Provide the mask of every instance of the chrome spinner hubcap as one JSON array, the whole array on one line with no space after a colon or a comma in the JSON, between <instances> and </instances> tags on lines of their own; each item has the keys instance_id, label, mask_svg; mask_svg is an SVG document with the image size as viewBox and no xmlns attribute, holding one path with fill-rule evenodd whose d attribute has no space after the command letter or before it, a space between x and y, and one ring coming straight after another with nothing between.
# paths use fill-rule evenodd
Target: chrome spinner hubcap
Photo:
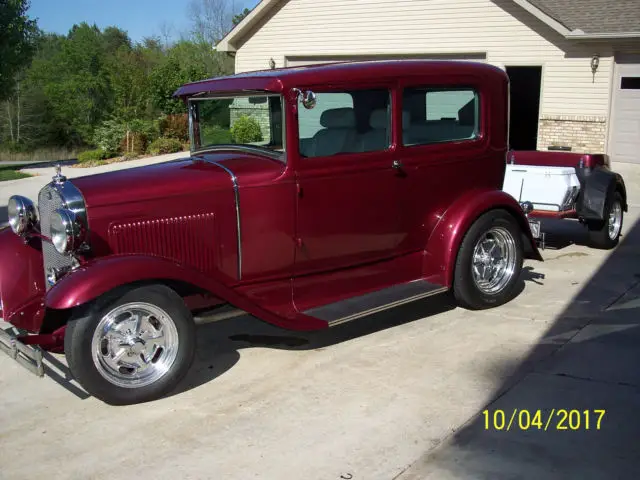
<instances>
[{"instance_id":1,"label":"chrome spinner hubcap","mask_svg":"<svg viewBox=\"0 0 640 480\"><path fill-rule=\"evenodd\" d=\"M622 220L622 207L620 202L616 201L612 206L609 216L608 228L609 238L614 241L618 236L620 232L621 228Z\"/></svg>"},{"instance_id":2,"label":"chrome spinner hubcap","mask_svg":"<svg viewBox=\"0 0 640 480\"><path fill-rule=\"evenodd\" d=\"M155 382L167 373L176 359L179 343L177 329L173 321L165 311L154 305L146 303L127 303L112 310L101 319L94 333L91 346L94 364L101 375L112 384L126 388L139 388Z\"/></svg>"},{"instance_id":3,"label":"chrome spinner hubcap","mask_svg":"<svg viewBox=\"0 0 640 480\"><path fill-rule=\"evenodd\" d=\"M475 284L484 294L496 294L503 290L515 273L517 257L515 240L510 232L502 227L493 227L484 234L475 245L472 257L472 276Z\"/></svg>"}]
</instances>

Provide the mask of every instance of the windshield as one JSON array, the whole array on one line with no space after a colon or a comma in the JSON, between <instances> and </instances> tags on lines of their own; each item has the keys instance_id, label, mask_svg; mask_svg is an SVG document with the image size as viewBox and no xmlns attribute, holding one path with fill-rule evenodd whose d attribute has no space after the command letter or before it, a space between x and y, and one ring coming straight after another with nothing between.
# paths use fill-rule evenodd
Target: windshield
<instances>
[{"instance_id":1,"label":"windshield","mask_svg":"<svg viewBox=\"0 0 640 480\"><path fill-rule=\"evenodd\" d=\"M191 99L190 104L192 119L191 137L192 147L194 151L213 148L221 146L236 148L259 149L279 157L283 156L284 150L282 111L282 98L278 95L270 95L237 96L220 98Z\"/></svg>"}]
</instances>

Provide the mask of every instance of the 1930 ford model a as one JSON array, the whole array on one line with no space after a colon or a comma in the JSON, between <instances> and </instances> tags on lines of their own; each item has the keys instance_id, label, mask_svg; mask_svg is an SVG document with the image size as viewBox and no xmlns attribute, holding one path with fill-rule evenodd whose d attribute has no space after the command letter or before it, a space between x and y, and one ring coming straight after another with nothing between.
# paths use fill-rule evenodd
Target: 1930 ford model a
<instances>
[{"instance_id":1,"label":"1930 ford model a","mask_svg":"<svg viewBox=\"0 0 640 480\"><path fill-rule=\"evenodd\" d=\"M65 353L71 372L89 393L113 405L153 400L170 391L188 370L194 355L196 333L191 310L206 305L224 317L230 306L281 327L298 330L322 329L451 289L460 306L477 309L501 305L513 297L524 257L542 260L520 205L502 190L507 150L508 80L504 72L488 65L459 62L394 61L328 65L256 72L186 84L175 93L188 104L192 150L188 158L154 165L68 180L59 174L39 192L37 204L19 195L9 201L10 228L0 232L0 295L4 320L18 328L18 334L0 331L6 350L41 375L41 348Z\"/></svg>"}]
</instances>

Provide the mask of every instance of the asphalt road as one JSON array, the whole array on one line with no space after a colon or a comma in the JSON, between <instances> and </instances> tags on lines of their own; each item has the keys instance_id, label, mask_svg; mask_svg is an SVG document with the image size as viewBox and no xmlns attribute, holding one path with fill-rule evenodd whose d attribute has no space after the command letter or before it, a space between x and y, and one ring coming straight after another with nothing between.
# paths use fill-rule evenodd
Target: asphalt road
<instances>
[{"instance_id":1,"label":"asphalt road","mask_svg":"<svg viewBox=\"0 0 640 480\"><path fill-rule=\"evenodd\" d=\"M572 221L552 222L545 226L553 232L543 263L527 261L522 278L522 292L514 301L497 309L475 312L454 308L446 296L428 299L315 334L301 334L274 328L248 316L199 327L197 361L176 393L155 403L126 407L110 407L83 393L74 382L65 380L64 356L51 356L50 372L60 372L61 378L36 378L7 357L0 354L0 449L3 459L0 478L14 479L53 475L57 478L129 478L134 474L163 479L373 479L640 478L639 424L637 413L640 403L640 324L638 283L640 279L640 205L634 204L640 192L640 169L629 167L623 171L633 205L625 220L623 244L610 253L585 247L585 231ZM551 408L591 412L591 428L559 430L557 417L549 431L526 428L505 430L498 423L484 424L483 409L504 411L508 421L515 408L547 413ZM606 410L600 429L595 428L595 409Z\"/></svg>"}]
</instances>

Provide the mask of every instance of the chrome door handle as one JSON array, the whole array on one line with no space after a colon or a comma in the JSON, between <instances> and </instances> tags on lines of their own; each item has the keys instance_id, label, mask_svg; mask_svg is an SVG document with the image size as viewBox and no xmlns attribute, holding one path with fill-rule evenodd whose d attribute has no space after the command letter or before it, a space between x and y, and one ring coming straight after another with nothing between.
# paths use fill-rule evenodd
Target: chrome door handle
<instances>
[{"instance_id":1,"label":"chrome door handle","mask_svg":"<svg viewBox=\"0 0 640 480\"><path fill-rule=\"evenodd\" d=\"M392 164L392 168L396 169L398 170L402 168L402 163L398 160L394 160Z\"/></svg>"}]
</instances>

